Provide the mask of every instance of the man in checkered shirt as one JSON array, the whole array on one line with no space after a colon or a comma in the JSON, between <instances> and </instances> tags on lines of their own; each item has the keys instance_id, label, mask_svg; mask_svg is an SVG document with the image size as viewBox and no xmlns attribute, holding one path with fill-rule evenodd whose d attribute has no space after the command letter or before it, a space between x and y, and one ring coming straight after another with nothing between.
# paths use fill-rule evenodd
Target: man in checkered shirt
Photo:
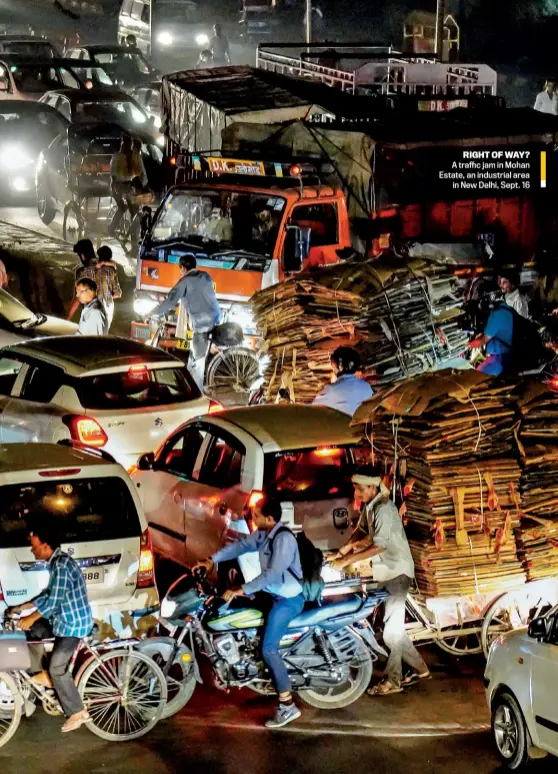
<instances>
[{"instance_id":1,"label":"man in checkered shirt","mask_svg":"<svg viewBox=\"0 0 558 774\"><path fill-rule=\"evenodd\" d=\"M71 669L72 656L81 639L90 634L93 627L93 618L83 574L76 561L60 549L60 539L54 524L45 518L33 525L30 535L31 551L37 561L48 562L49 578L47 587L33 600L13 609L12 612L35 611L20 619L20 628L27 632L34 626L44 624L41 637L45 638L44 629L51 629L55 639L48 672L40 672L32 678L41 686L54 688L67 719L62 728L63 733L74 730L91 719L84 706L73 679Z\"/></svg>"}]
</instances>

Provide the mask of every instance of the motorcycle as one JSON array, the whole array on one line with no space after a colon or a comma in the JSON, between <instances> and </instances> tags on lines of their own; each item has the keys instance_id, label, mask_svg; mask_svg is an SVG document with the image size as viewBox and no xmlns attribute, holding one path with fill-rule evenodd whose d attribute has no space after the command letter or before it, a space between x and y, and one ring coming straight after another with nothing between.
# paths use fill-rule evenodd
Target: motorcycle
<instances>
[{"instance_id":1,"label":"motorcycle","mask_svg":"<svg viewBox=\"0 0 558 774\"><path fill-rule=\"evenodd\" d=\"M187 572L171 586L161 604L160 624L169 631L169 636L144 640L136 647L157 662L167 678L168 698L163 717L170 717L187 704L197 684L202 682L198 661L200 654L208 658L216 685L219 689L248 688L259 694L271 695L275 693L271 677L261 658L261 637L265 614L251 599L240 597L227 604L215 594L215 589L203 571ZM370 683L374 663L378 655L387 656L386 652L377 642L367 619L386 597L386 592L375 590L369 593L363 592L327 599L319 606L305 610L292 621L280 644L281 653L289 674L292 688L306 704L322 709L337 709L350 705L362 695Z\"/></svg>"}]
</instances>

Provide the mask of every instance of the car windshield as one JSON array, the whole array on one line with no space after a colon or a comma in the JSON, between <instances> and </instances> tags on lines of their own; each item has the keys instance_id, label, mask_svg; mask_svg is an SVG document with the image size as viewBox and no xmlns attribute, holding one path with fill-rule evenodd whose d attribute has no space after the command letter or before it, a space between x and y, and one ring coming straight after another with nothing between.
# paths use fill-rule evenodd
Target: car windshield
<instances>
[{"instance_id":1,"label":"car windshield","mask_svg":"<svg viewBox=\"0 0 558 774\"><path fill-rule=\"evenodd\" d=\"M15 548L27 546L29 532L36 520L56 520L62 544L133 537L141 535L141 528L134 503L126 483L118 477L97 477L86 479L69 478L23 484L15 484L0 487L0 496L2 500L2 509L0 515L0 544L2 548Z\"/></svg>"},{"instance_id":2,"label":"car windshield","mask_svg":"<svg viewBox=\"0 0 558 774\"><path fill-rule=\"evenodd\" d=\"M75 104L75 110L76 116L80 118L87 118L120 124L123 122L131 126L140 126L148 122L148 116L141 108L130 101L109 101L105 102L98 101L85 102L81 101Z\"/></svg>"},{"instance_id":3,"label":"car windshield","mask_svg":"<svg viewBox=\"0 0 558 774\"><path fill-rule=\"evenodd\" d=\"M99 52L94 54L95 60L98 64L105 67L114 77L126 79L130 77L149 74L151 72L151 68L147 60L139 51L127 51L123 50L114 52Z\"/></svg>"},{"instance_id":4,"label":"car windshield","mask_svg":"<svg viewBox=\"0 0 558 774\"><path fill-rule=\"evenodd\" d=\"M58 68L45 65L12 65L10 68L17 89L22 92L43 92L60 88L71 88L78 89L82 86L72 73L64 67Z\"/></svg>"},{"instance_id":5,"label":"car windshield","mask_svg":"<svg viewBox=\"0 0 558 774\"><path fill-rule=\"evenodd\" d=\"M105 69L101 67L85 67L75 66L72 68L79 78L84 82L88 80L92 82L94 86L99 86L99 85L108 87L115 86L113 81Z\"/></svg>"},{"instance_id":6,"label":"car windshield","mask_svg":"<svg viewBox=\"0 0 558 774\"><path fill-rule=\"evenodd\" d=\"M140 368L132 368L124 372L81 378L76 381L76 390L82 406L87 409L121 409L146 408L187 402L200 397L200 393L185 366L175 368L160 368L156 369Z\"/></svg>"},{"instance_id":7,"label":"car windshield","mask_svg":"<svg viewBox=\"0 0 558 774\"><path fill-rule=\"evenodd\" d=\"M11 42L5 42L1 44L1 52L4 54L14 54L28 56L33 56L37 58L57 58L59 55L50 43L46 42L24 41L15 41Z\"/></svg>"},{"instance_id":8,"label":"car windshield","mask_svg":"<svg viewBox=\"0 0 558 774\"><path fill-rule=\"evenodd\" d=\"M350 479L351 469L351 452L345 448L319 448L269 453L265 455L264 474L264 488L274 490L281 498L296 501L322 500L353 496L353 490Z\"/></svg>"},{"instance_id":9,"label":"car windshield","mask_svg":"<svg viewBox=\"0 0 558 774\"><path fill-rule=\"evenodd\" d=\"M191 23L195 23L201 20L201 13L195 3L188 0L158 0L157 5L158 17L165 22Z\"/></svg>"},{"instance_id":10,"label":"car windshield","mask_svg":"<svg viewBox=\"0 0 558 774\"><path fill-rule=\"evenodd\" d=\"M255 193L240 192L236 190L216 189L173 191L167 198L153 225L152 237L154 242L177 239L196 245L212 254L224 249L241 250L268 256L273 254L285 205L284 197Z\"/></svg>"}]
</instances>

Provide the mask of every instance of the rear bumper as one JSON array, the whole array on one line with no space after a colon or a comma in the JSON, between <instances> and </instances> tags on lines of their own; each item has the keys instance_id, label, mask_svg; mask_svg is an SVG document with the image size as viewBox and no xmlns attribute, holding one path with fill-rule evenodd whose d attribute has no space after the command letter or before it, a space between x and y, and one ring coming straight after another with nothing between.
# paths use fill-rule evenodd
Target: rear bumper
<instances>
[{"instance_id":1,"label":"rear bumper","mask_svg":"<svg viewBox=\"0 0 558 774\"><path fill-rule=\"evenodd\" d=\"M131 597L123 603L104 603L92 602L91 606L95 623L99 626L101 638L143 637L150 634L158 625L159 597L156 587L138 588Z\"/></svg>"}]
</instances>

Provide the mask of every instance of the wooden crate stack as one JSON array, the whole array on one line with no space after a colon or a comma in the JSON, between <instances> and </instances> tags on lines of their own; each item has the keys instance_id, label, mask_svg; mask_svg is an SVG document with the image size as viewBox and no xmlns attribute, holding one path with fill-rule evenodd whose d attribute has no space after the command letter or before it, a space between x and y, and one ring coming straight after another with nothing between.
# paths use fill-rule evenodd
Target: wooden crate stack
<instances>
[{"instance_id":1,"label":"wooden crate stack","mask_svg":"<svg viewBox=\"0 0 558 774\"><path fill-rule=\"evenodd\" d=\"M516 552L514 532L519 526L521 515L519 493L520 470L515 451L514 430L517 424L517 398L514 386L497 382L475 371L443 372L414 377L380 394L359 408L353 422L366 424L375 454L389 467L395 459L398 476L405 481L402 510L415 562L418 587L427 596L445 596L490 592L518 586L526 579Z\"/></svg>"}]
</instances>

